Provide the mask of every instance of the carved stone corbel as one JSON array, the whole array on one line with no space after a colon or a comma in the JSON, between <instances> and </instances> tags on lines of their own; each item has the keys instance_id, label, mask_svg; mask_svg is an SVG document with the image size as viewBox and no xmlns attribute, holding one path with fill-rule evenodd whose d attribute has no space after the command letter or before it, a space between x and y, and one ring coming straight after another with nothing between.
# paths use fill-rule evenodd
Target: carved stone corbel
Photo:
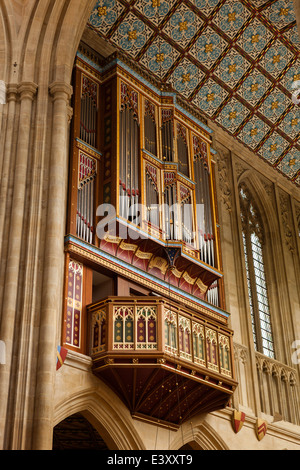
<instances>
[{"instance_id":1,"label":"carved stone corbel","mask_svg":"<svg viewBox=\"0 0 300 470\"><path fill-rule=\"evenodd\" d=\"M295 249L294 242L292 227L292 225L290 219L290 214L291 212L289 204L289 196L284 194L285 193L280 192L279 194L280 206L281 215L282 219L282 223L285 239L287 245L289 250L293 253Z\"/></svg>"},{"instance_id":2,"label":"carved stone corbel","mask_svg":"<svg viewBox=\"0 0 300 470\"><path fill-rule=\"evenodd\" d=\"M222 151L219 148L217 151L217 158L216 158L218 173L218 178L220 194L221 199L225 206L228 211L232 211L231 192L230 184L229 167L229 157Z\"/></svg>"}]
</instances>

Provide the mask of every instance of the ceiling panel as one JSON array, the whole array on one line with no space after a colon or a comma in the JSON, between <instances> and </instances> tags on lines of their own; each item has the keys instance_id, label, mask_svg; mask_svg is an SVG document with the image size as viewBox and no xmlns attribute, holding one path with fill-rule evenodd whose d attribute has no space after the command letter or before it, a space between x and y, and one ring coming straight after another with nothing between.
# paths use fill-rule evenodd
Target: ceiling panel
<instances>
[{"instance_id":1,"label":"ceiling panel","mask_svg":"<svg viewBox=\"0 0 300 470\"><path fill-rule=\"evenodd\" d=\"M98 0L90 16L89 27L146 69L159 80L172 86L181 96L200 109L203 114L225 130L296 184L300 186L300 146L298 141L300 130L300 108L292 102L292 83L300 78L300 42L295 19L292 0L220 0Z\"/></svg>"}]
</instances>

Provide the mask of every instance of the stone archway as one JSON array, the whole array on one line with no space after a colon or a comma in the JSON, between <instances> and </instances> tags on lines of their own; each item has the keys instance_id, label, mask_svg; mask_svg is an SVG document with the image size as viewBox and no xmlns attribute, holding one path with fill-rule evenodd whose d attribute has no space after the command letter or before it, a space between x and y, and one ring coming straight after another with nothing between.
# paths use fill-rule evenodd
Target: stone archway
<instances>
[{"instance_id":1,"label":"stone archway","mask_svg":"<svg viewBox=\"0 0 300 470\"><path fill-rule=\"evenodd\" d=\"M109 450L144 450L145 446L134 424L129 411L120 399L112 393L111 389L97 379L89 380L86 387L82 388L76 386L76 381L84 380L84 378L79 378L78 374L72 379L67 373L66 377L61 376L62 382L57 386L64 391L54 409L53 424L54 429L60 423L72 416L77 414L81 414L97 432L102 438ZM73 381L73 386L69 388L64 387L65 380L71 382Z\"/></svg>"},{"instance_id":2,"label":"stone archway","mask_svg":"<svg viewBox=\"0 0 300 470\"><path fill-rule=\"evenodd\" d=\"M225 442L213 428L205 421L193 426L186 423L181 430L179 430L170 448L175 450L179 449L184 450L229 450Z\"/></svg>"},{"instance_id":3,"label":"stone archway","mask_svg":"<svg viewBox=\"0 0 300 470\"><path fill-rule=\"evenodd\" d=\"M95 451L104 450L109 450L109 449L104 439L86 417L84 413L76 413L65 419L54 427L53 436L53 446L52 450L56 451L59 450L97 450Z\"/></svg>"}]
</instances>

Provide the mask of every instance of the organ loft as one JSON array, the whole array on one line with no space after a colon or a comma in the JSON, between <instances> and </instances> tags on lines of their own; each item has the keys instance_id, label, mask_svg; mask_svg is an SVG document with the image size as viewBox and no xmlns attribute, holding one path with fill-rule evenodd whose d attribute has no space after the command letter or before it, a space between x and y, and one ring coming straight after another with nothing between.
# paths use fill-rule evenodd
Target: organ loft
<instances>
[{"instance_id":1,"label":"organ loft","mask_svg":"<svg viewBox=\"0 0 300 470\"><path fill-rule=\"evenodd\" d=\"M68 221L65 243L66 260L64 325L63 346L90 355L93 360L93 373L110 385L126 404L134 418L176 427L196 413L216 410L227 405L236 386L232 344L233 333L228 326L228 314L224 305L222 263L219 236L219 224L215 195L215 163L210 130L195 110L183 103L174 92L156 82L118 53L104 59L82 44L79 50L74 69L74 117L72 129Z\"/></svg>"}]
</instances>

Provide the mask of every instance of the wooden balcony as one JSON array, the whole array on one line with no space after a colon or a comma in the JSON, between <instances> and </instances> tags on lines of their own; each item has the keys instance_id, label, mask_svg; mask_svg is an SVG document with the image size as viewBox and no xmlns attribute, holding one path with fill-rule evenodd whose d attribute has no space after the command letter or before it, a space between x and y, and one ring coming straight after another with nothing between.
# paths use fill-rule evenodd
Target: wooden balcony
<instances>
[{"instance_id":1,"label":"wooden balcony","mask_svg":"<svg viewBox=\"0 0 300 470\"><path fill-rule=\"evenodd\" d=\"M232 331L223 325L189 309L162 298L161 297L111 297L88 307L90 326L90 353L93 360L93 372L110 386L126 404L135 418L150 421L175 428L196 414L214 411L226 406L237 385L234 375L233 358Z\"/></svg>"}]
</instances>

